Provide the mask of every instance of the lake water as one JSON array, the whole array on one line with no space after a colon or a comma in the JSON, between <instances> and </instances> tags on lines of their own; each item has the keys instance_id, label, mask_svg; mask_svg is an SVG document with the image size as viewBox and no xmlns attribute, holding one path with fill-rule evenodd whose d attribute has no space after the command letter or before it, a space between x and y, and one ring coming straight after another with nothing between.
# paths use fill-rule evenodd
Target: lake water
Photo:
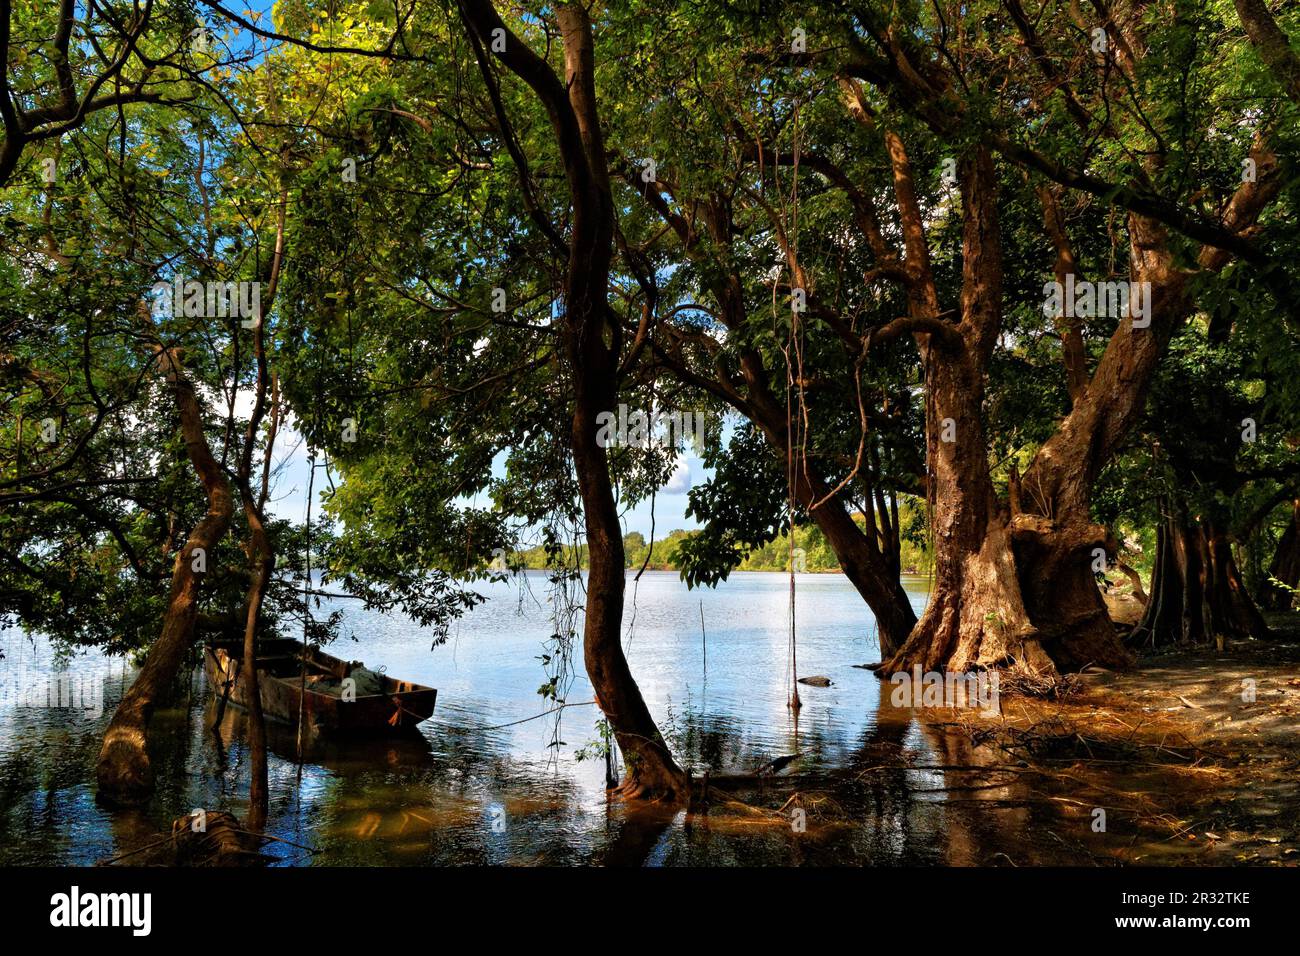
<instances>
[{"instance_id":1,"label":"lake water","mask_svg":"<svg viewBox=\"0 0 1300 956\"><path fill-rule=\"evenodd\" d=\"M883 758L938 768L970 761L961 744L888 705L888 687L859 665L879 660L872 615L841 575L797 576L797 650L800 676L825 675L831 687L800 687L803 706L796 720L789 708L788 576L777 573L739 573L715 590L688 590L675 573L647 571L635 586L629 579L624 631L630 665L654 715L682 764L714 774L750 772L778 755L801 753L792 770L831 782L803 797L813 809L805 831L730 817L628 808L605 797L605 760L591 753L600 733L578 647L562 699L573 705L558 715L517 723L552 707L536 691L548 679L542 663L554 626L546 575L530 572L510 582L476 586L489 599L454 625L447 644L430 649L430 635L404 618L364 612L343 601L345 637L330 652L439 689L436 713L410 738L312 750L299 773L291 732L271 734L269 833L288 841L267 848L285 865L610 864L983 863L1011 849L1023 857L1039 829L1031 812L996 803L1013 788L968 788L992 799L984 806L941 789L954 779L942 769L909 771L881 767ZM142 847L195 807L244 814L247 772L241 713L231 708L214 733L211 696L201 671L194 671L187 699L153 717L157 795L142 811L110 813L94 803L94 764L103 730L133 673L121 662L91 653L60 663L46 643L6 630L0 644L0 864L90 864ZM32 695L62 678L68 706L33 706ZM927 600L924 579L905 581L918 612ZM1068 852L1044 850L1037 862L1071 862Z\"/></svg>"}]
</instances>

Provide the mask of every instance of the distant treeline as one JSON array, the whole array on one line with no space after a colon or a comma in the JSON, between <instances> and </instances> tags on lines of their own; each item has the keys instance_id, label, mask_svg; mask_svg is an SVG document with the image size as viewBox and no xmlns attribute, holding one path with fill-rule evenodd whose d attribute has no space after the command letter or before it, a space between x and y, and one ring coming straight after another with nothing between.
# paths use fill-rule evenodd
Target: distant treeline
<instances>
[{"instance_id":1,"label":"distant treeline","mask_svg":"<svg viewBox=\"0 0 1300 956\"><path fill-rule=\"evenodd\" d=\"M631 532L623 537L627 568L638 569L644 564L651 570L679 571L678 548L698 532L676 529L651 542L640 532ZM840 565L820 529L814 525L794 528L795 561L797 570L820 573L841 571ZM736 569L742 571L787 571L791 564L791 550L788 532L782 534L762 547L750 550ZM913 523L908 508L904 505L900 522L905 531L901 544L901 566L904 573L927 574L931 569L931 555L921 534L909 536L905 532ZM511 563L519 562L528 570L547 568L547 556L543 547L539 546L512 556ZM584 543L577 550L582 567L587 568L587 551ZM860 526L865 524L864 517L858 515L854 518ZM573 553L571 549L565 549L566 556Z\"/></svg>"}]
</instances>

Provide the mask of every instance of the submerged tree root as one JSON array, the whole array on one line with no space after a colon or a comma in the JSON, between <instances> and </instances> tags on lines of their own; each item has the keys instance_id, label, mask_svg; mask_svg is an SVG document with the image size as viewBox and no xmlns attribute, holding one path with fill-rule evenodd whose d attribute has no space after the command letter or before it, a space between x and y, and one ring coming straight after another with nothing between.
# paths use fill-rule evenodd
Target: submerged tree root
<instances>
[{"instance_id":1,"label":"submerged tree root","mask_svg":"<svg viewBox=\"0 0 1300 956\"><path fill-rule=\"evenodd\" d=\"M100 865L168 866L189 867L232 867L261 866L276 862L276 858L259 851L270 841L280 842L304 851L309 855L319 851L275 837L245 829L236 817L222 810L204 814L200 822L190 815L180 817L173 821L170 834L136 849L104 861Z\"/></svg>"},{"instance_id":2,"label":"submerged tree root","mask_svg":"<svg viewBox=\"0 0 1300 956\"><path fill-rule=\"evenodd\" d=\"M840 784L840 774L812 773L775 776L756 773L700 777L692 779L692 798L689 809L690 814L712 819L722 816L730 827L774 827L802 833L810 818L823 825L851 820L851 813L832 795ZM751 796L753 800L741 799L739 792Z\"/></svg>"}]
</instances>

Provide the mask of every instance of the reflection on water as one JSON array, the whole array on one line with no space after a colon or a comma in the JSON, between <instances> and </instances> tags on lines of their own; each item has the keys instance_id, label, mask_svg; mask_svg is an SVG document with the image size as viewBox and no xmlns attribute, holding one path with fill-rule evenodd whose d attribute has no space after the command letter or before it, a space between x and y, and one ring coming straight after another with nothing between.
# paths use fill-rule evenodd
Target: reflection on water
<instances>
[{"instance_id":1,"label":"reflection on water","mask_svg":"<svg viewBox=\"0 0 1300 956\"><path fill-rule=\"evenodd\" d=\"M1024 859L1027 835L1051 832L1012 800L1015 778L990 778L1008 786L963 788L963 775L942 769L900 772L899 757L936 769L974 763L968 747L893 710L873 673L853 666L879 659L870 611L839 575L799 575L798 646L800 676L826 675L831 687L800 687L804 705L796 724L787 706L787 577L779 574L738 574L715 591L688 591L673 573L647 572L629 591L625 643L634 674L679 759L698 773L744 773L781 754L802 753L797 769L810 779L808 830L726 814L695 815L628 808L606 801L603 760L577 758L598 736L596 708L575 705L556 717L514 723L548 709L536 690L546 679L539 659L552 632L545 576L530 573L512 584L480 585L489 600L459 622L446 645L430 650L428 637L408 620L343 607L355 642L339 642L330 651L439 689L436 715L407 737L362 743L312 745L299 771L293 732L270 724L270 833L286 841L266 848L288 865L569 864L986 864L1011 848ZM113 814L95 805L93 767L103 729L133 674L120 662L91 653L60 664L47 644L6 630L0 643L0 864L90 864L147 844L176 817L197 807L243 814L248 772L242 712L230 707L214 731L212 698L198 669L174 706L154 714L156 794L146 809ZM579 666L562 697L571 704L591 700L591 689ZM919 611L926 599L923 580L906 582ZM89 693L44 693L62 678ZM1059 847L1050 862L1075 862ZM96 688L102 693L102 715L92 705Z\"/></svg>"}]
</instances>

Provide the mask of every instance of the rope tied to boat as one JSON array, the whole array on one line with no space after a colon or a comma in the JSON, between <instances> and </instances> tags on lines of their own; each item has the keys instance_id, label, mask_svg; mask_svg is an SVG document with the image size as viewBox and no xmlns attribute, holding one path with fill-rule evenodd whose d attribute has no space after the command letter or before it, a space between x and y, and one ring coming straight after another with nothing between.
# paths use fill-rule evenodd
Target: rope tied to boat
<instances>
[{"instance_id":1,"label":"rope tied to boat","mask_svg":"<svg viewBox=\"0 0 1300 956\"><path fill-rule=\"evenodd\" d=\"M404 707L402 701L398 698L390 698L396 706L394 713L387 721L388 725L395 728L399 726L403 714L407 714L415 718L417 723L422 722L425 718L417 712Z\"/></svg>"},{"instance_id":2,"label":"rope tied to boat","mask_svg":"<svg viewBox=\"0 0 1300 956\"><path fill-rule=\"evenodd\" d=\"M479 731L490 731L514 726L544 717L571 707L593 705L598 704L596 698L588 701L566 703L533 716L498 725L480 728L475 728Z\"/></svg>"}]
</instances>

